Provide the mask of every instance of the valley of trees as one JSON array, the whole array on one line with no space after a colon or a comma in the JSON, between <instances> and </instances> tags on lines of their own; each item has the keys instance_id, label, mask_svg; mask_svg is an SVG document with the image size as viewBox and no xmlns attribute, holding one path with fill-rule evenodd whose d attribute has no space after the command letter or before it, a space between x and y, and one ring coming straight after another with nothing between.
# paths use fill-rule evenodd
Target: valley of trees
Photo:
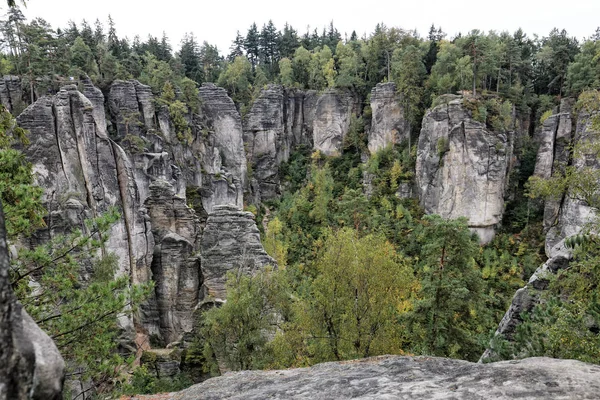
<instances>
[{"instance_id":1,"label":"valley of trees","mask_svg":"<svg viewBox=\"0 0 600 400\"><path fill-rule=\"evenodd\" d=\"M432 26L427 36L381 24L367 37L343 36L333 25L303 33L286 24L281 31L271 22L238 32L227 55L190 33L173 49L166 32L161 38L120 38L112 18L54 28L40 18L28 22L16 6L0 22L3 51L0 57L0 75L19 75L26 90L22 104L12 104L16 115L28 104L85 74L103 91L116 79L136 79L150 86L160 104L167 106L181 142L190 141L186 117L198 109L198 85L210 81L226 89L243 117L267 83L322 92L330 87L349 91L362 101L360 114L354 116L340 157L326 157L307 148L296 149L280 170L284 188L280 199L246 207L256 215L266 251L278 261L279 269L263 271L252 277L231 274L226 304L201 314L193 344L182 357L191 365L210 373L225 365L230 369L288 368L386 354L431 355L477 361L485 349L516 291L544 261L543 198L559 197L585 179L574 169L548 181L530 181L537 153L534 137L542 119L566 96L579 98L578 107L600 108L600 28L582 43L557 28L542 38L523 32L484 32L473 30L449 39L440 27ZM86 230L69 233L46 245L22 251L14 261L13 286L30 315L54 338L77 374L81 365L99 392L139 393L173 389L172 383L159 382L142 368L126 383L117 367L133 360L117 352L116 316L125 309L133 313L151 287L129 287L126 278L114 279L114 258L102 251L106 230L119 216L113 212L92 220ZM425 215L417 200L396 196L399 186L413 181L417 140L423 115L439 95L458 92L471 93L473 117L497 131L519 130L514 156L520 161L513 167L502 228L491 243L482 247L463 219L446 221L435 215ZM598 302L600 241L589 231L573 241L575 256L570 268L553 277L541 303L522 323L514 341L496 343L500 359L544 355L600 363L600 306ZM19 149L27 145L27 136L4 109L0 119L0 192L10 237L15 240L44 226L40 188L33 185L32 171ZM365 128L371 120L369 97L377 82L395 82L410 124L412 141L384 149L363 162L360 155L367 151ZM83 284L76 276L82 264L92 273ZM587 179L583 193L595 193L598 179ZM586 203L598 209L598 198L591 194ZM35 290L27 283L31 274L40 284ZM368 194L362 181L365 175L371 176Z\"/></svg>"}]
</instances>

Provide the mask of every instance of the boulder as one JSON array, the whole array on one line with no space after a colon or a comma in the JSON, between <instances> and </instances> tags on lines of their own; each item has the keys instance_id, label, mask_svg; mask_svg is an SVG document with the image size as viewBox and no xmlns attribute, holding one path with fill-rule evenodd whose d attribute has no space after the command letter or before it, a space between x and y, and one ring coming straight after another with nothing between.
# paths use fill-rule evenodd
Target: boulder
<instances>
[{"instance_id":1,"label":"boulder","mask_svg":"<svg viewBox=\"0 0 600 400\"><path fill-rule=\"evenodd\" d=\"M545 358L534 358L485 364L478 364L465 361L432 357L382 356L368 359L319 364L310 368L292 369L276 371L248 371L228 373L223 376L210 379L180 392L147 397L147 399L176 400L257 399L452 399L460 400L487 399L595 399L600 388L600 370L598 366L577 361Z\"/></svg>"}]
</instances>

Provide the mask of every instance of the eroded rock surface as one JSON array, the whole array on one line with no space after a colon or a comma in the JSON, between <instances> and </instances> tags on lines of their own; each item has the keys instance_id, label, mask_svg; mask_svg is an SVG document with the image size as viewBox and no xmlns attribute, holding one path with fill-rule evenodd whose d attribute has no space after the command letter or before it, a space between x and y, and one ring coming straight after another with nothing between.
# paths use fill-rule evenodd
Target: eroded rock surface
<instances>
[{"instance_id":1,"label":"eroded rock surface","mask_svg":"<svg viewBox=\"0 0 600 400\"><path fill-rule=\"evenodd\" d=\"M232 205L223 205L215 207L209 215L202 239L201 252L201 262L204 274L204 285L206 293L212 298L221 300L225 299L225 292L226 274L230 271L251 274L269 265L276 266L276 261L266 253L260 241L260 235L252 213L241 211Z\"/></svg>"},{"instance_id":2,"label":"eroded rock surface","mask_svg":"<svg viewBox=\"0 0 600 400\"><path fill-rule=\"evenodd\" d=\"M20 76L6 75L0 78L0 102L10 113L17 113L23 110L25 104L22 98L23 94Z\"/></svg>"},{"instance_id":3,"label":"eroded rock surface","mask_svg":"<svg viewBox=\"0 0 600 400\"><path fill-rule=\"evenodd\" d=\"M36 182L44 188L44 203L49 211L47 229L37 232L29 245L35 245L74 228L85 228L83 221L107 211L111 207L117 207L123 217L110 230L107 250L116 254L119 266L118 274L129 276L133 284L155 281L155 292L141 308L139 320L120 318L120 324L130 339L147 346L151 336L164 345L181 339L182 335L192 331L194 320L192 314L207 292L202 287L205 272L200 262L201 239L208 214L217 206L231 204L238 213L242 206L246 169L241 119L233 103L224 90L213 85L206 85L200 89L198 109L184 115L190 134L184 138L177 132L166 107L156 105L150 88L136 81L114 81L106 97L87 79L82 79L83 94L75 85L64 86L55 96L43 97L24 111L18 118L20 125L30 131L31 145L24 149L26 156L32 163ZM250 219L237 234L249 238L240 238L240 243L252 243L251 257L264 257L254 220ZM94 272L85 265L81 272L83 277ZM257 261L257 267L265 264Z\"/></svg>"},{"instance_id":4,"label":"eroded rock surface","mask_svg":"<svg viewBox=\"0 0 600 400\"><path fill-rule=\"evenodd\" d=\"M551 177L554 173L564 171L569 159L570 152L569 149L572 139L572 126L573 124L571 114L573 106L573 99L569 98L561 100L559 112L550 116L543 122L541 131L538 138L539 146L535 166L534 175L547 179ZM544 211L544 228L547 230L556 223L560 208L560 201L550 200L546 200Z\"/></svg>"},{"instance_id":5,"label":"eroded rock surface","mask_svg":"<svg viewBox=\"0 0 600 400\"><path fill-rule=\"evenodd\" d=\"M404 140L408 140L410 132L410 127L405 116L405 112L401 104L401 99L396 93L396 86L394 82L388 83L381 83L371 90L371 96L372 120L368 140L368 147L371 155L382 149L390 145L399 144Z\"/></svg>"},{"instance_id":6,"label":"eroded rock surface","mask_svg":"<svg viewBox=\"0 0 600 400\"><path fill-rule=\"evenodd\" d=\"M361 360L320 364L309 368L274 371L247 371L227 374L221 377L213 378L180 392L161 396L164 400L268 399L438 399L475 400L500 399L596 399L600 386L600 368L595 365L569 360L559 360L547 358L535 358L486 364L478 364L457 360L429 357L412 357L385 356Z\"/></svg>"},{"instance_id":7,"label":"eroded rock surface","mask_svg":"<svg viewBox=\"0 0 600 400\"><path fill-rule=\"evenodd\" d=\"M242 125L240 116L233 102L228 96L225 90L212 84L206 84L200 88L201 110L203 115L207 120L209 132L203 153L205 160L213 161L204 164L205 168L213 180L212 185L206 186L203 202L207 212L211 212L213 207L220 204L234 204L240 208L243 207L243 194L246 177L246 158L244 149Z\"/></svg>"},{"instance_id":8,"label":"eroded rock surface","mask_svg":"<svg viewBox=\"0 0 600 400\"><path fill-rule=\"evenodd\" d=\"M582 199L578 199L567 191L561 204L557 204L549 211L549 205L545 207L544 221L553 222L547 233L546 240L546 254L550 257L557 255L564 255L569 253L564 244L565 239L579 233L586 228L589 228L588 224L594 219L595 211ZM587 169L600 170L600 163L594 152L584 151L585 146L597 145L598 137L591 128L592 115L582 109L579 113L573 138L576 147L581 150L574 155L572 163L575 168L580 171ZM562 165L564 159L568 159L568 147L564 145L566 156L562 156L556 150L554 164ZM569 133L571 124L569 119L567 124ZM552 213L557 209L558 215ZM594 115L600 112L596 111Z\"/></svg>"},{"instance_id":9,"label":"eroded rock surface","mask_svg":"<svg viewBox=\"0 0 600 400\"><path fill-rule=\"evenodd\" d=\"M349 129L351 116L354 107L353 98L347 93L335 90L328 90L319 97L315 106L313 125L313 145L315 149L328 156L335 156L341 154L343 141Z\"/></svg>"},{"instance_id":10,"label":"eroded rock surface","mask_svg":"<svg viewBox=\"0 0 600 400\"><path fill-rule=\"evenodd\" d=\"M459 96L448 97L447 102L428 111L424 118L418 145L416 168L416 181L421 204L427 213L439 214L444 218L466 217L470 228L479 234L481 243L487 243L494 237L496 225L500 223L504 208L504 193L506 184L508 164L508 155L511 145L507 133L490 131L484 124L473 119L463 105L463 99Z\"/></svg>"}]
</instances>

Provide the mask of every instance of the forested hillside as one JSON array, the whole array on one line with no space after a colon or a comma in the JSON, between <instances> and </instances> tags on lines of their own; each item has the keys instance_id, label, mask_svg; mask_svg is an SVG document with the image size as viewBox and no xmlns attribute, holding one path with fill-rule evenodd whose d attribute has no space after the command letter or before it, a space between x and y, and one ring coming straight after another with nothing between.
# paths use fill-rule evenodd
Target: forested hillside
<instances>
[{"instance_id":1,"label":"forested hillside","mask_svg":"<svg viewBox=\"0 0 600 400\"><path fill-rule=\"evenodd\" d=\"M121 38L112 19L53 27L40 18L28 22L16 6L1 20L0 96L3 106L0 137L0 195L6 215L8 237L15 245L11 270L11 286L31 316L56 341L69 370L67 394L87 398L94 394L146 393L176 389L228 370L286 368L387 354L436 356L483 362L540 355L600 363L599 246L597 236L600 112L600 27L582 42L557 29L542 37L525 33L468 31L451 38L433 25L427 36L379 24L369 36L343 35L333 25L302 34L287 24L280 30L272 22L239 30L227 54L190 33L174 47L166 31L161 38Z\"/></svg>"}]
</instances>

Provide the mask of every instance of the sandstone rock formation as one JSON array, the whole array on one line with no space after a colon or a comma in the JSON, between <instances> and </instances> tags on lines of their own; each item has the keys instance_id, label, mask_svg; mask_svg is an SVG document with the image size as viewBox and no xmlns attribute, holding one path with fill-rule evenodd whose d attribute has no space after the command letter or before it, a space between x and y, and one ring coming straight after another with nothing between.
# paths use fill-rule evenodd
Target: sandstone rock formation
<instances>
[{"instance_id":1,"label":"sandstone rock formation","mask_svg":"<svg viewBox=\"0 0 600 400\"><path fill-rule=\"evenodd\" d=\"M292 117L292 125L289 125L285 113L288 109L283 87L276 85L270 85L262 91L258 99L254 103L244 122L244 141L248 163L251 167L252 177L258 187L252 191L260 193L260 200L267 200L275 198L279 193L279 166L281 162L288 160L293 137L286 131L286 127L291 127L295 121ZM295 105L295 101L290 104Z\"/></svg>"},{"instance_id":2,"label":"sandstone rock formation","mask_svg":"<svg viewBox=\"0 0 600 400\"><path fill-rule=\"evenodd\" d=\"M593 219L594 210L582 200L574 198L567 192L561 200L546 200L544 210L544 226L547 230L546 241L546 254L549 258L531 277L526 286L517 291L510 306L499 325L495 335L503 335L506 339L511 340L518 326L522 321L522 313L530 312L539 301L540 291L547 289L549 275L555 274L558 270L567 268L572 256L572 251L565 246L565 239L581 232ZM550 116L544 121L539 139L540 145L537 156L534 174L547 179L557 173L562 173L569 162L571 144L583 146L597 140L590 130L591 118L590 113L580 112L576 124L575 134L572 133L573 121L572 122L573 99L566 98L561 101L559 112ZM593 154L581 152L573 158L572 165L579 169L585 168L600 169L600 164ZM482 356L481 360L495 359L494 348L488 348Z\"/></svg>"},{"instance_id":3,"label":"sandstone rock formation","mask_svg":"<svg viewBox=\"0 0 600 400\"><path fill-rule=\"evenodd\" d=\"M9 112L14 113L22 110L22 108L25 105L22 98L23 94L20 76L6 75L0 78L0 102Z\"/></svg>"},{"instance_id":4,"label":"sandstone rock formation","mask_svg":"<svg viewBox=\"0 0 600 400\"><path fill-rule=\"evenodd\" d=\"M467 217L470 228L479 234L481 243L487 243L493 238L496 225L501 221L504 207L504 192L506 184L510 143L507 134L503 132L493 132L487 128L485 124L474 120L464 106L462 96L449 96L446 102L428 111L424 118L418 144L416 168L416 180L420 202L426 212L438 214L445 218Z\"/></svg>"},{"instance_id":5,"label":"sandstone rock formation","mask_svg":"<svg viewBox=\"0 0 600 400\"><path fill-rule=\"evenodd\" d=\"M202 115L206 118L209 132L207 142L199 149L203 155L205 160L213 162L205 162L203 166L211 177L211 185L204 185L203 201L204 207L207 212L211 212L214 205L225 204L234 204L240 208L243 206L243 194L246 177L246 159L244 148L241 119L233 102L228 96L225 90L212 84L206 84L200 88L201 109Z\"/></svg>"},{"instance_id":6,"label":"sandstone rock formation","mask_svg":"<svg viewBox=\"0 0 600 400\"><path fill-rule=\"evenodd\" d=\"M384 356L374 358L336 363L324 363L309 368L274 371L248 371L232 373L211 379L180 392L161 396L160 400L273 399L462 399L468 400L479 399L595 399L600 388L600 369L596 365L570 360L559 360L547 358L535 358L486 364L477 364L464 361L431 357L413 357ZM149 395L148 400L160 398Z\"/></svg>"},{"instance_id":7,"label":"sandstone rock formation","mask_svg":"<svg viewBox=\"0 0 600 400\"><path fill-rule=\"evenodd\" d=\"M50 400L61 399L65 364L59 352L54 343L35 323L16 300L12 291L9 279L9 259L3 212L0 204L0 400L12 400L31 399Z\"/></svg>"},{"instance_id":8,"label":"sandstone rock formation","mask_svg":"<svg viewBox=\"0 0 600 400\"><path fill-rule=\"evenodd\" d=\"M315 149L328 156L335 156L341 154L343 141L348 131L350 124L350 118L354 107L353 98L347 93L334 90L328 90L318 97L315 107L315 111L313 125L313 145Z\"/></svg>"},{"instance_id":9,"label":"sandstone rock formation","mask_svg":"<svg viewBox=\"0 0 600 400\"><path fill-rule=\"evenodd\" d=\"M539 303L540 291L547 289L549 282L549 274L555 274L558 270L567 268L569 264L569 255L556 255L548 260L534 272L526 285L522 288L518 289L513 298L510 306L500 322L494 336L501 335L505 339L509 341L513 339L519 325L523 320L524 315L532 311L535 306ZM493 346L494 342L492 341L481 357L479 362L484 362L493 361L497 359L496 351Z\"/></svg>"},{"instance_id":10,"label":"sandstone rock formation","mask_svg":"<svg viewBox=\"0 0 600 400\"><path fill-rule=\"evenodd\" d=\"M563 171L569 160L569 146L572 140L572 121L571 114L573 106L573 99L567 98L561 101L559 112L550 116L543 122L541 131L538 139L539 145L534 173L534 175L547 179L551 177L554 172ZM544 219L544 227L546 231L556 222L561 202L548 200L545 202Z\"/></svg>"},{"instance_id":11,"label":"sandstone rock formation","mask_svg":"<svg viewBox=\"0 0 600 400\"><path fill-rule=\"evenodd\" d=\"M133 284L155 281L155 292L142 307L139 320L121 318L120 325L132 339L136 334L154 338L163 345L180 340L183 333L192 331L194 320L192 313L208 292L203 285L205 274L217 281L223 281L226 268L208 261L205 266L201 265L202 238L207 216L220 205L233 205L219 210L216 215L244 221L234 225L234 236L239 237L239 243L224 243L225 247L238 245L252 249L244 255L252 265L263 266L267 257L262 248L254 220L241 211L246 174L246 157L244 151L241 119L233 103L224 90L213 85L204 85L199 92L200 107L184 117L193 137L183 140L177 135L166 106L156 107L150 88L136 81L114 81L106 97L86 79L82 79L83 94L75 85L64 86L55 96L43 97L24 111L18 118L20 125L30 131L31 145L25 149L26 158L32 162L36 182L44 188L44 202L49 212L47 219L48 228L34 235L31 246L77 227L85 228L83 221L116 206L123 216L111 229L107 249L117 255L119 265L118 274L129 276ZM85 265L81 275L93 272ZM213 226L211 236L223 228Z\"/></svg>"},{"instance_id":12,"label":"sandstone rock formation","mask_svg":"<svg viewBox=\"0 0 600 400\"><path fill-rule=\"evenodd\" d=\"M565 255L569 252L564 245L564 239L579 233L593 220L594 210L582 199L576 198L569 190L565 195L561 204L557 204L552 208L545 206L544 221L552 224L547 233L546 240L546 254L550 257L557 255ZM590 169L596 170L600 169L600 162L597 158L595 152L586 151L584 146L597 145L597 135L591 130L592 116L600 112L596 111L593 115L584 110L580 110L576 123L576 127L573 137L574 147L579 150L573 156L572 165L579 171ZM554 159L554 165L565 165L568 158L568 146L561 146L567 149L560 152L561 147L556 147ZM564 131L568 131L570 137L571 127L570 119L566 119ZM557 141L561 132L560 125L557 134ZM558 215L554 214L555 209L559 210Z\"/></svg>"},{"instance_id":13,"label":"sandstone rock formation","mask_svg":"<svg viewBox=\"0 0 600 400\"><path fill-rule=\"evenodd\" d=\"M232 205L221 205L215 207L209 215L202 239L201 250L201 262L204 273L204 287L207 294L212 298L220 300L225 299L225 290L226 274L230 271L236 273L242 272L251 274L269 265L276 266L276 262L265 252L261 243L258 229L255 223L253 214L248 212L240 211Z\"/></svg>"},{"instance_id":14,"label":"sandstone rock formation","mask_svg":"<svg viewBox=\"0 0 600 400\"><path fill-rule=\"evenodd\" d=\"M321 151L324 155L335 156L341 154L343 141L349 129L351 114L357 111L356 99L348 92L332 89L320 94L312 90L305 91L270 84L262 91L244 120L244 144L250 175L248 191L251 195L250 202L257 204L277 197L281 193L279 170L281 163L289 159L290 153L301 146Z\"/></svg>"},{"instance_id":15,"label":"sandstone rock formation","mask_svg":"<svg viewBox=\"0 0 600 400\"><path fill-rule=\"evenodd\" d=\"M408 140L410 133L410 127L406 118L404 110L400 103L401 99L396 93L396 85L392 82L387 83L381 83L371 90L371 96L372 120L368 140L368 147L371 154L373 154L389 145L398 144L404 140Z\"/></svg>"}]
</instances>

